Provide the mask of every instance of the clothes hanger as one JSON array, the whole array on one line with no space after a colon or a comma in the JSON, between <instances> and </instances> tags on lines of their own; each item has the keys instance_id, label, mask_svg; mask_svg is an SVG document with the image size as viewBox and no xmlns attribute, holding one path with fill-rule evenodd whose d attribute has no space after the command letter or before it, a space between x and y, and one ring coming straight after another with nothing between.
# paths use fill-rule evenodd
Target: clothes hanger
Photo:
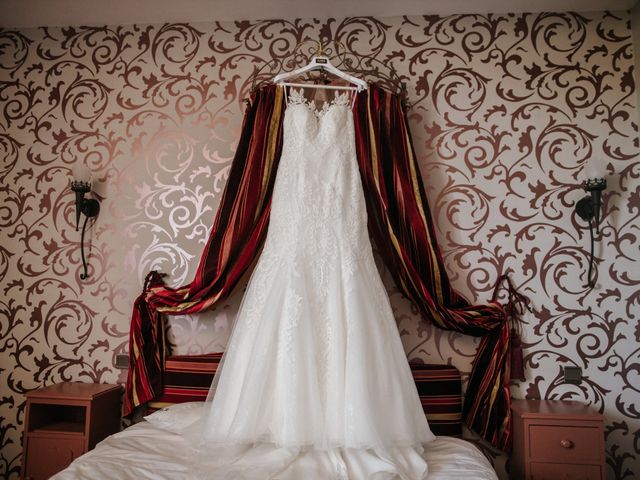
<instances>
[{"instance_id":1,"label":"clothes hanger","mask_svg":"<svg viewBox=\"0 0 640 480\"><path fill-rule=\"evenodd\" d=\"M284 86L321 89L342 90L354 90L358 92L367 89L367 82L354 76L344 72L332 64L329 58L323 55L323 49L322 44L318 41L318 55L313 57L310 62L306 65L290 72L286 72L276 75L273 80L274 83ZM295 78L305 73L317 70L321 70L334 75L352 84L354 86L338 86L287 82L287 79Z\"/></svg>"}]
</instances>

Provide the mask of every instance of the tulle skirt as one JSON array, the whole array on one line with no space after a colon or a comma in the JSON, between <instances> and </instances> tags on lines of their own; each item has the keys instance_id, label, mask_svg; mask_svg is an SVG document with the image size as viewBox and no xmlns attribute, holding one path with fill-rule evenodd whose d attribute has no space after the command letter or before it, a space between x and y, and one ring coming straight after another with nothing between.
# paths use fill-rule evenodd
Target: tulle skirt
<instances>
[{"instance_id":1,"label":"tulle skirt","mask_svg":"<svg viewBox=\"0 0 640 480\"><path fill-rule=\"evenodd\" d=\"M354 255L341 255L339 248L331 259L310 258L301 250L282 257L267 245L250 280L224 358L201 417L186 434L195 435L194 478L221 479L340 479L361 480L397 478L411 480L426 478L427 466L421 455L422 445L434 439L424 415L387 295L374 262L370 246Z\"/></svg>"}]
</instances>

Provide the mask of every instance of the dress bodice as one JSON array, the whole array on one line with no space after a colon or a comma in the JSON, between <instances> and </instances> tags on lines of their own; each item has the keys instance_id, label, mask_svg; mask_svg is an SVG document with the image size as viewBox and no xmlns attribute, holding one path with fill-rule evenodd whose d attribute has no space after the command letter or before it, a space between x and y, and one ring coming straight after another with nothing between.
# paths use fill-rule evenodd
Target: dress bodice
<instances>
[{"instance_id":1,"label":"dress bodice","mask_svg":"<svg viewBox=\"0 0 640 480\"><path fill-rule=\"evenodd\" d=\"M270 227L272 241L285 242L295 238L299 249L321 254L329 252L318 252L317 247L322 244L355 250L366 234L366 210L355 152L355 137L349 93L336 94L333 100L325 103L319 110L314 103L305 99L300 90L294 90L289 95L289 100L283 122L283 148L274 189Z\"/></svg>"},{"instance_id":2,"label":"dress bodice","mask_svg":"<svg viewBox=\"0 0 640 480\"><path fill-rule=\"evenodd\" d=\"M318 109L313 101L307 101L300 90L295 90L290 93L287 110L285 117L285 136L288 132L291 143L304 143L312 145L322 152L330 148L343 147L342 143L348 143L349 132L340 136L340 132L353 126L350 113L350 99L348 93L336 94L333 100L324 103L322 108Z\"/></svg>"}]
</instances>

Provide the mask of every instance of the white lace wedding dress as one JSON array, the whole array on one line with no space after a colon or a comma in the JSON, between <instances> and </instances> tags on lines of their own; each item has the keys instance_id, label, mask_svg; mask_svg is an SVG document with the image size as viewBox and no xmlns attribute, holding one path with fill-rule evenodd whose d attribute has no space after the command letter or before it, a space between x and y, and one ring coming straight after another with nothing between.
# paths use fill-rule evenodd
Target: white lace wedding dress
<instances>
[{"instance_id":1,"label":"white lace wedding dress","mask_svg":"<svg viewBox=\"0 0 640 480\"><path fill-rule=\"evenodd\" d=\"M199 439L193 461L194 477L215 479L348 480L426 479L427 465L422 456L422 444L434 439L426 421L387 296L375 264L368 235L365 202L356 159L353 120L348 93L342 94L319 110L298 91L292 91L283 121L283 148L273 193L271 218L264 248L249 282L220 370L216 377L203 417L187 431Z\"/></svg>"}]
</instances>

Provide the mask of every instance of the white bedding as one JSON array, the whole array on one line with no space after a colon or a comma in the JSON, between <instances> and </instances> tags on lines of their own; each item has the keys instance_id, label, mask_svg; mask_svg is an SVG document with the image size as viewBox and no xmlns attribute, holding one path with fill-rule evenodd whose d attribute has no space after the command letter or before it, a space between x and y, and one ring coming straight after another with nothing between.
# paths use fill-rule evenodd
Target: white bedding
<instances>
[{"instance_id":1,"label":"white bedding","mask_svg":"<svg viewBox=\"0 0 640 480\"><path fill-rule=\"evenodd\" d=\"M93 450L78 458L67 469L52 477L53 480L193 480L193 475L189 473L188 454L189 448L183 436L158 428L145 420L105 439ZM486 457L472 444L463 440L449 437L439 437L426 445L424 455L429 467L428 480L497 480L497 476ZM304 480L312 479L311 475Z\"/></svg>"}]
</instances>

